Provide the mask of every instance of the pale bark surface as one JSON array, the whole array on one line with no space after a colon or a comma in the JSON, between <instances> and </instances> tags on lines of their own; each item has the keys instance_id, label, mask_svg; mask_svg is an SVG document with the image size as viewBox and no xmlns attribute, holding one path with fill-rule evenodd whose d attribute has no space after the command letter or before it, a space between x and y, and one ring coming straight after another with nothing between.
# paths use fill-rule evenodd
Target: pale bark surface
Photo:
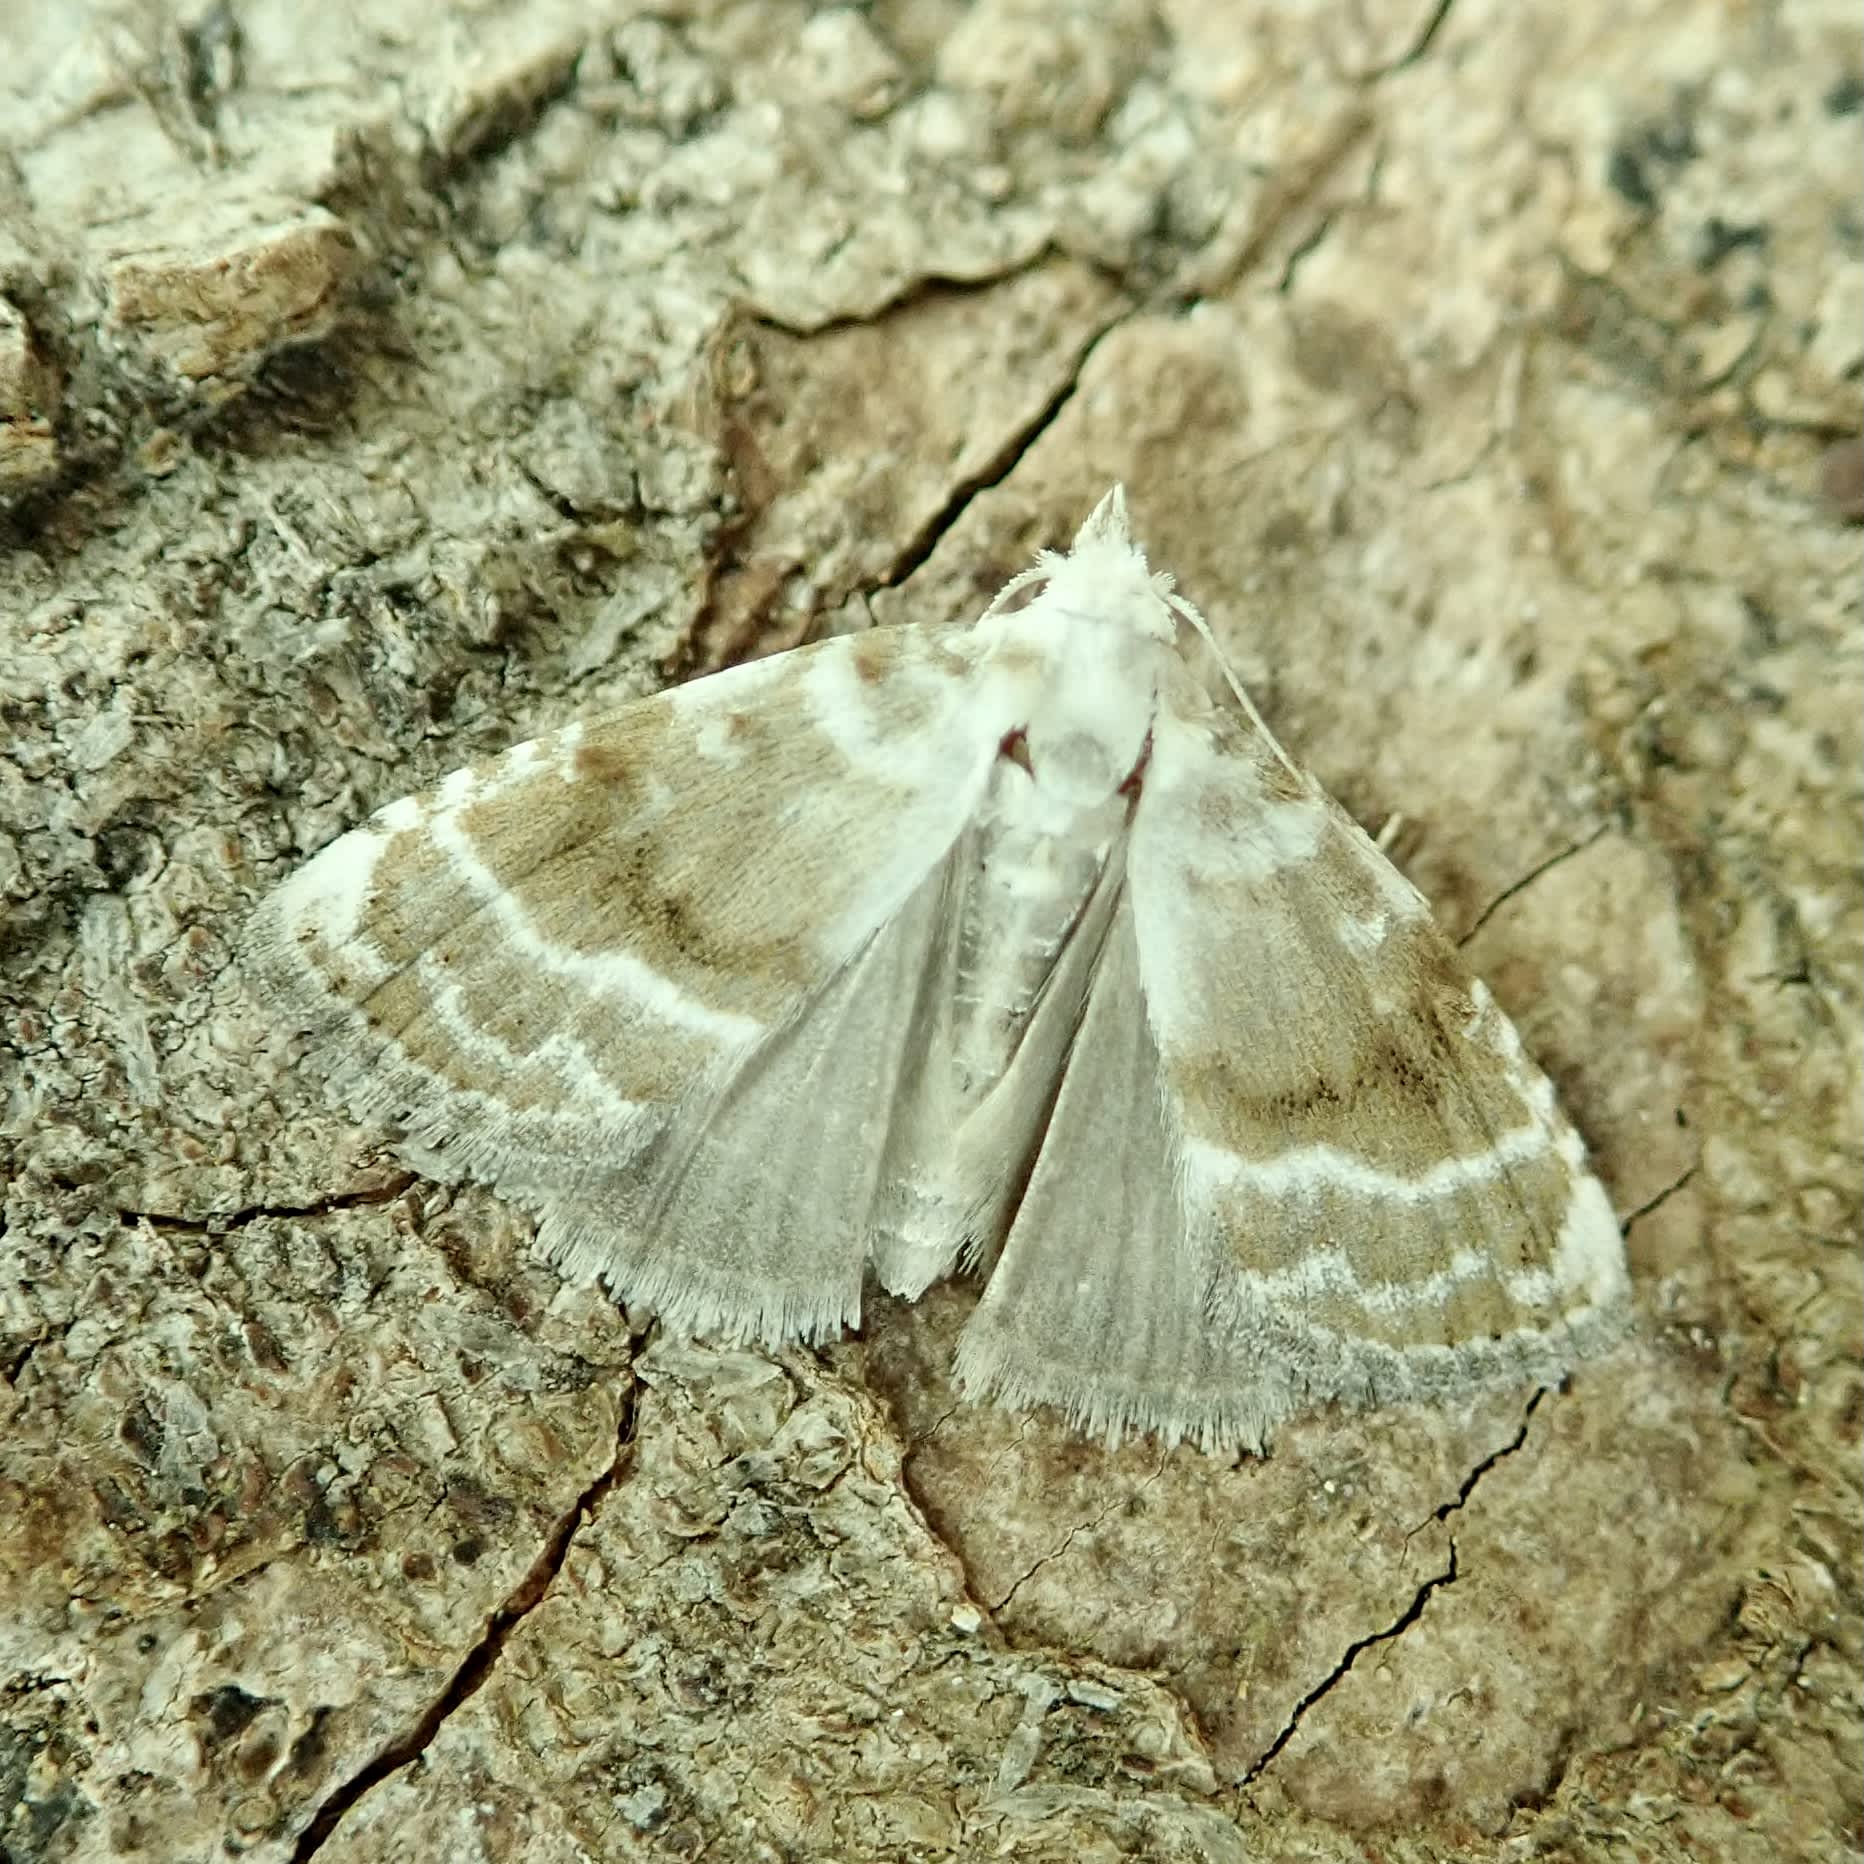
<instances>
[{"instance_id":1,"label":"pale bark surface","mask_svg":"<svg viewBox=\"0 0 1864 1864\"><path fill-rule=\"evenodd\" d=\"M1849 7L1587 0L1295 7L1210 0L877 0L873 6L450 4L0 5L0 1166L0 1856L12 1860L796 1858L1834 1860L1858 1855L1860 1691L1860 533L1821 486L1827 450L1856 430L1864 329L1859 47ZM831 629L970 612L1119 477L1152 551L1208 613L1282 737L1396 850L1556 1078L1628 1223L1636 1336L1561 1391L1299 1423L1261 1460L1079 1444L1049 1420L959 1405L944 1369L969 1293L872 1306L860 1340L774 1358L664 1343L533 1259L524 1221L477 1190L444 1195L325 1109L240 981L239 927L257 894L368 809L473 757L708 664Z\"/></svg>"}]
</instances>

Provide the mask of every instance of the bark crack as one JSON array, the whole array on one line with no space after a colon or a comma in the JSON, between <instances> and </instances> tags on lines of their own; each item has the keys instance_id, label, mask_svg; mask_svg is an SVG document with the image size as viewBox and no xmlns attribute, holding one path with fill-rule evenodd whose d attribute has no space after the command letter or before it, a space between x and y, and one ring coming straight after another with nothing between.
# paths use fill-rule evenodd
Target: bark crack
<instances>
[{"instance_id":1,"label":"bark crack","mask_svg":"<svg viewBox=\"0 0 1864 1864\"><path fill-rule=\"evenodd\" d=\"M1123 303L1099 324L1081 344L1072 369L1039 410L1003 439L984 464L955 483L941 506L902 547L891 569L880 580L878 587L897 588L923 565L978 495L1001 483L1055 421L1078 388L1081 376L1095 348L1132 310Z\"/></svg>"},{"instance_id":2,"label":"bark crack","mask_svg":"<svg viewBox=\"0 0 1864 1864\"><path fill-rule=\"evenodd\" d=\"M994 1616L1008 1607L1021 1587L1039 1571L1064 1556L1080 1536L1098 1529L1109 1518L1127 1507L1132 1498L1123 1496L1107 1505L1091 1518L1071 1526L1058 1544L1038 1557L1017 1577L997 1600L988 1604L987 1608ZM1165 1466L1162 1460L1140 1486L1139 1494L1157 1481Z\"/></svg>"},{"instance_id":3,"label":"bark crack","mask_svg":"<svg viewBox=\"0 0 1864 1864\"><path fill-rule=\"evenodd\" d=\"M1465 1507L1476 1489L1492 1470L1520 1450L1525 1444L1533 1415L1548 1394L1548 1388L1542 1386L1533 1393L1524 1406L1521 1423L1512 1438L1478 1461L1460 1483L1456 1494L1439 1505L1407 1535L1407 1541L1432 1523L1442 1523Z\"/></svg>"},{"instance_id":4,"label":"bark crack","mask_svg":"<svg viewBox=\"0 0 1864 1864\"><path fill-rule=\"evenodd\" d=\"M1610 823L1600 823L1590 834L1544 858L1502 889L1477 915L1456 941L1459 948L1466 947L1503 906L1550 871L1595 845L1609 831Z\"/></svg>"},{"instance_id":5,"label":"bark crack","mask_svg":"<svg viewBox=\"0 0 1864 1864\"><path fill-rule=\"evenodd\" d=\"M1432 15L1426 20L1409 48L1391 63L1378 72L1376 76L1383 78L1415 66L1427 57L1454 7L1454 0L1439 0Z\"/></svg>"},{"instance_id":6,"label":"bark crack","mask_svg":"<svg viewBox=\"0 0 1864 1864\"><path fill-rule=\"evenodd\" d=\"M618 1422L615 1455L557 1520L530 1568L488 1620L482 1634L429 1707L405 1734L389 1743L325 1799L291 1851L292 1864L304 1864L320 1850L350 1809L372 1788L418 1757L431 1743L445 1722L482 1687L497 1663L511 1634L546 1594L565 1562L577 1530L621 1479L636 1437L636 1399L631 1385Z\"/></svg>"},{"instance_id":7,"label":"bark crack","mask_svg":"<svg viewBox=\"0 0 1864 1864\"><path fill-rule=\"evenodd\" d=\"M355 1209L391 1204L421 1179L417 1173L402 1171L380 1185L334 1194L305 1205L279 1205L257 1204L242 1207L230 1213L202 1218L184 1217L120 1208L117 1215L126 1228L145 1222L154 1230L197 1236L221 1236L261 1220L317 1219Z\"/></svg>"},{"instance_id":8,"label":"bark crack","mask_svg":"<svg viewBox=\"0 0 1864 1864\"><path fill-rule=\"evenodd\" d=\"M1280 1732L1244 1777L1243 1785L1253 1784L1294 1737L1308 1712L1328 1693L1350 1675L1362 1655L1368 1650L1395 1640L1420 1619L1432 1595L1451 1584L1460 1576L1456 1544L1451 1538L1446 1568L1424 1580L1403 1612L1391 1624L1350 1644L1330 1673L1296 1703Z\"/></svg>"},{"instance_id":9,"label":"bark crack","mask_svg":"<svg viewBox=\"0 0 1864 1864\"><path fill-rule=\"evenodd\" d=\"M1691 1183L1699 1170L1699 1162L1693 1162L1668 1183L1661 1187L1643 1202L1627 1213L1620 1221L1620 1233L1627 1237L1633 1226L1659 1209L1671 1198Z\"/></svg>"}]
</instances>

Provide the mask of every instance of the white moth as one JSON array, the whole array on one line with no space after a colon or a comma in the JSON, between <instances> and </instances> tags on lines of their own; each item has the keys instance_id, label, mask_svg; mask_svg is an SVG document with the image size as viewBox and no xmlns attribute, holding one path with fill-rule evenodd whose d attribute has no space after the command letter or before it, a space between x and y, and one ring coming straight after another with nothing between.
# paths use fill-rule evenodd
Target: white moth
<instances>
[{"instance_id":1,"label":"white moth","mask_svg":"<svg viewBox=\"0 0 1864 1864\"><path fill-rule=\"evenodd\" d=\"M1110 1442L1132 1428L1250 1448L1298 1406L1447 1395L1491 1379L1549 1380L1617 1332L1626 1286L1619 1226L1573 1130L1482 984L1469 980L1419 895L1271 737L1233 678L1214 698L1195 660L1203 621L1134 546L1117 488L1060 555L1015 578L974 625L878 629L741 666L535 740L389 807L318 855L264 903L253 934L257 964L353 1113L394 1122L422 1170L482 1180L534 1210L550 1257L681 1329L756 1341L820 1340L859 1320L865 1275L910 1298L959 1268L987 1278L957 1353L964 1386L1014 1404L1047 1402Z\"/></svg>"}]
</instances>

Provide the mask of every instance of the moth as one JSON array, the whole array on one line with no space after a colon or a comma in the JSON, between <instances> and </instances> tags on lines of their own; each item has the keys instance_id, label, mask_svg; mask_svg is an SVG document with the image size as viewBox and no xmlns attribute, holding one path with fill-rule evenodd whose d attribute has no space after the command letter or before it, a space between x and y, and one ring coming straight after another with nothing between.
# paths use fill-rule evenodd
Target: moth
<instances>
[{"instance_id":1,"label":"moth","mask_svg":"<svg viewBox=\"0 0 1864 1864\"><path fill-rule=\"evenodd\" d=\"M1116 487L1061 554L1045 553L971 624L885 627L735 667L542 737L388 806L317 855L264 902L251 935L255 967L352 1113L392 1124L417 1169L482 1181L535 1213L548 1256L679 1329L765 1344L823 1340L859 1322L865 1277L906 1298L961 1270L984 1283L956 1353L962 1387L1016 1406L1047 1404L1109 1442L1130 1431L1260 1450L1275 1423L1305 1406L1446 1397L1492 1380L1551 1381L1617 1332L1627 1286L1619 1225L1551 1088L1482 984L1470 979L1418 893L1273 738L1172 579L1149 571Z\"/></svg>"}]
</instances>

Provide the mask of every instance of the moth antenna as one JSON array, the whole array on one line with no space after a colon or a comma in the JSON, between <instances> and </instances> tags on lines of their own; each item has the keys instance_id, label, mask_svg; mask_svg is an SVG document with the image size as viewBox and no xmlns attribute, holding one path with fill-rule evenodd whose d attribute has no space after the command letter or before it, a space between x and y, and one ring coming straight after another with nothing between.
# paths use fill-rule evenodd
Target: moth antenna
<instances>
[{"instance_id":1,"label":"moth antenna","mask_svg":"<svg viewBox=\"0 0 1864 1864\"><path fill-rule=\"evenodd\" d=\"M1038 583L1046 582L1053 573L1054 559L1051 553L1044 552L1033 566L1018 573L998 592L984 612L984 617L988 618L1001 612L1012 598Z\"/></svg>"},{"instance_id":2,"label":"moth antenna","mask_svg":"<svg viewBox=\"0 0 1864 1864\"><path fill-rule=\"evenodd\" d=\"M1195 606L1175 592L1168 592L1164 598L1171 609L1190 624L1204 641L1240 706L1289 773L1302 783L1306 780L1302 772L1276 739L1218 646L1206 621Z\"/></svg>"}]
</instances>

